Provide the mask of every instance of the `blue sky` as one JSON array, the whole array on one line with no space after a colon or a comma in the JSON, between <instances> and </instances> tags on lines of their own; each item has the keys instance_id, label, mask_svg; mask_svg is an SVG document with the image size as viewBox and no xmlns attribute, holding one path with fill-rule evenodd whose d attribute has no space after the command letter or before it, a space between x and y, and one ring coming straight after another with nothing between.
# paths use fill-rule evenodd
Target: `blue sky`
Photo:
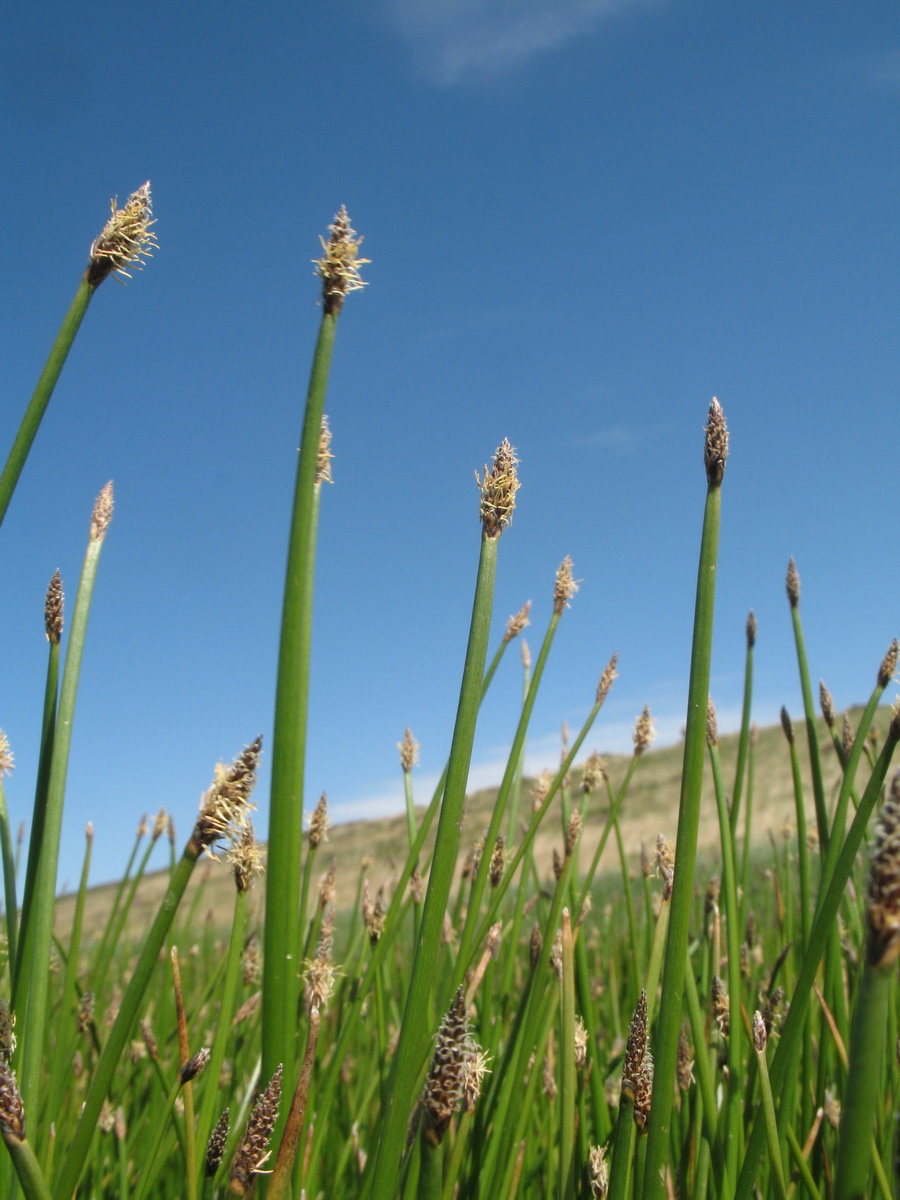
<instances>
[{"instance_id":1,"label":"blue sky","mask_svg":"<svg viewBox=\"0 0 900 1200\"><path fill-rule=\"evenodd\" d=\"M580 727L609 654L618 649L621 673L587 748L627 750L634 718L648 703L664 740L677 739L684 713L703 494L702 429L711 396L721 398L733 444L725 479L712 690L724 728L734 727L741 699L746 612L757 611L756 720L801 710L783 580L789 555L797 559L811 672L826 679L840 708L867 697L884 650L900 630L895 522L900 289L900 21L895 4L569 0L372 0L368 3L233 5L162 1L146 11L99 3L8 5L1 20L4 394L0 438L8 446L109 205L151 179L160 250L126 288L107 281L93 300L3 527L1 718L18 762L5 787L13 825L30 814L46 653L41 614L47 581L59 566L72 610L94 495L112 477L117 507L101 560L75 723L59 880L77 881L86 821L95 823L94 881L119 875L142 811L171 810L182 842L216 763L271 727L285 546L303 399L320 312L311 260L335 210L345 202L372 264L341 318L327 409L334 435L334 481L322 502L306 808L326 789L334 817L380 813L403 803L396 745L408 723L422 746L416 796L425 801L448 753L480 541L474 476L507 435L521 458L518 511L500 546L495 645L508 615L532 598L535 650L549 618L554 569L570 553L582 587L560 627L533 722L529 767L555 764L561 723ZM499 779L521 686L517 653L509 654L482 716L472 782ZM256 795L266 831L268 764Z\"/></svg>"}]
</instances>

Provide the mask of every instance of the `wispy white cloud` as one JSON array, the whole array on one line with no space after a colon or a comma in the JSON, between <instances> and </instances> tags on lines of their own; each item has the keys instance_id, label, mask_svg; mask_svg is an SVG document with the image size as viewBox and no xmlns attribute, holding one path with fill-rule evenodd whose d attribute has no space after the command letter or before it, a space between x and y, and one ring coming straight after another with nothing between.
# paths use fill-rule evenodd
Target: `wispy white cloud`
<instances>
[{"instance_id":1,"label":"wispy white cloud","mask_svg":"<svg viewBox=\"0 0 900 1200\"><path fill-rule=\"evenodd\" d=\"M603 19L649 0L387 0L386 10L392 27L408 48L418 68L435 84L450 87L461 83L514 73L537 55L560 49L577 37L592 32Z\"/></svg>"},{"instance_id":2,"label":"wispy white cloud","mask_svg":"<svg viewBox=\"0 0 900 1200\"><path fill-rule=\"evenodd\" d=\"M673 426L662 425L652 426L617 423L586 435L579 441L582 447L590 449L601 449L622 456L630 455L647 446L649 441L668 434Z\"/></svg>"}]
</instances>

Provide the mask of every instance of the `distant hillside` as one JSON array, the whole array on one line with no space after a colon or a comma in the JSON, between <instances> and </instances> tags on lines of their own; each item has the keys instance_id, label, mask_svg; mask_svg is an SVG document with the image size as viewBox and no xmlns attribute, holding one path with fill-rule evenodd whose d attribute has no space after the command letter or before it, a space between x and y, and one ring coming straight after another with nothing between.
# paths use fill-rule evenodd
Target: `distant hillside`
<instances>
[{"instance_id":1,"label":"distant hillside","mask_svg":"<svg viewBox=\"0 0 900 1200\"><path fill-rule=\"evenodd\" d=\"M407 840L405 813L392 817L336 824L329 830L328 839L318 850L317 880L335 858L338 907L354 904L363 861L370 860L364 869L373 887L388 885L405 859ZM660 832L675 840L682 759L681 744L647 751L639 762L620 820L624 844L637 869L642 841L651 846ZM755 755L753 818L753 840L760 843L794 825L794 806L788 748L780 725L760 730ZM190 892L196 902L192 923L198 934L209 913L216 923L229 921L235 887L227 864L203 859L194 871ZM487 826L498 789L494 786L468 796L460 853L460 863ZM135 900L131 923L136 930L152 920L166 887L169 872L163 870L144 877ZM536 842L536 856L541 869L549 871L553 847L562 845L560 810L558 799L547 814ZM585 865L597 847L607 807L605 792L590 796L580 858ZM714 852L718 843L718 825L709 766L699 833L699 853ZM91 889L86 901L85 930L101 927L117 887L111 883ZM820 720L819 737L829 797L839 778L839 768L830 736ZM803 770L810 828L815 827L804 722L795 720L795 734ZM738 737L733 733L720 738L720 753L728 787L733 783ZM71 926L74 896L61 897L57 907L57 929L64 936ZM630 756L616 755L606 759L609 776L615 788L624 777ZM524 781L520 806L520 823L529 817L534 780ZM610 838L600 869L615 866L615 844ZM891 711L882 707L875 724L882 733L887 727ZM262 907L265 881L259 880L253 892L255 906ZM576 767L571 783L575 795L582 772ZM179 940L193 936L189 930ZM181 909L186 913L190 900Z\"/></svg>"}]
</instances>

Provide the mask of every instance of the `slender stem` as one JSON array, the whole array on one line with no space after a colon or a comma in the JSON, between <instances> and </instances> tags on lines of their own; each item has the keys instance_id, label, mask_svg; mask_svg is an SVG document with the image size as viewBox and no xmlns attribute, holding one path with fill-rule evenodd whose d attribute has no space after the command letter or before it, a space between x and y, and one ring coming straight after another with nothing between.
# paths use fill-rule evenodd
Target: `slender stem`
<instances>
[{"instance_id":1,"label":"slender stem","mask_svg":"<svg viewBox=\"0 0 900 1200\"><path fill-rule=\"evenodd\" d=\"M669 1152L678 1042L681 1028L684 978L693 895L705 743L721 496L720 486L710 486L707 493L696 598L693 642L676 849L676 862L669 931L665 953L661 1007L657 1035L651 1123L648 1138L646 1176L647 1200L661 1200L665 1193L665 1170Z\"/></svg>"},{"instance_id":2,"label":"slender stem","mask_svg":"<svg viewBox=\"0 0 900 1200\"><path fill-rule=\"evenodd\" d=\"M403 1149L413 1092L427 1045L427 1027L423 1019L434 980L444 918L456 863L461 819L486 660L499 539L483 535L465 665L434 852L401 1030L386 1091L385 1110L369 1194L373 1200L387 1200L394 1195L398 1167Z\"/></svg>"},{"instance_id":3,"label":"slender stem","mask_svg":"<svg viewBox=\"0 0 900 1200\"><path fill-rule=\"evenodd\" d=\"M267 918L264 933L264 970L262 1005L262 1077L269 1080L280 1063L284 1065L285 1084L292 1088L296 1023L300 986L298 954L301 934L299 923L302 826L316 530L316 478L322 421L337 323L337 313L324 311L311 371L297 471L284 593L273 740L266 897Z\"/></svg>"},{"instance_id":4,"label":"slender stem","mask_svg":"<svg viewBox=\"0 0 900 1200\"><path fill-rule=\"evenodd\" d=\"M0 478L0 525L2 523L20 475L68 354L96 287L83 278L57 335L24 416Z\"/></svg>"}]
</instances>

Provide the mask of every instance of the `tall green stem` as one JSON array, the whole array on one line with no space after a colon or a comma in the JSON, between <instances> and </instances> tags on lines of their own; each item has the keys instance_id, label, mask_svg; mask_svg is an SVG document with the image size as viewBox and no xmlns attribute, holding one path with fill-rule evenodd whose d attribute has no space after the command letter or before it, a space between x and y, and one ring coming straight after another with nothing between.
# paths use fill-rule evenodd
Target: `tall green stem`
<instances>
[{"instance_id":1,"label":"tall green stem","mask_svg":"<svg viewBox=\"0 0 900 1200\"><path fill-rule=\"evenodd\" d=\"M671 1137L670 1132L682 1011L684 977L693 895L704 759L721 501L721 484L727 452L727 433L721 408L714 399L710 411L706 434L706 463L708 484L699 564L676 851L675 875L662 985L662 997L656 1043L652 1119L649 1130L645 1179L647 1200L661 1200L665 1195L665 1177Z\"/></svg>"},{"instance_id":2,"label":"tall green stem","mask_svg":"<svg viewBox=\"0 0 900 1200\"><path fill-rule=\"evenodd\" d=\"M96 288L84 278L81 282L57 335L24 416L0 478L0 525L2 523L17 483L71 346Z\"/></svg>"}]
</instances>

